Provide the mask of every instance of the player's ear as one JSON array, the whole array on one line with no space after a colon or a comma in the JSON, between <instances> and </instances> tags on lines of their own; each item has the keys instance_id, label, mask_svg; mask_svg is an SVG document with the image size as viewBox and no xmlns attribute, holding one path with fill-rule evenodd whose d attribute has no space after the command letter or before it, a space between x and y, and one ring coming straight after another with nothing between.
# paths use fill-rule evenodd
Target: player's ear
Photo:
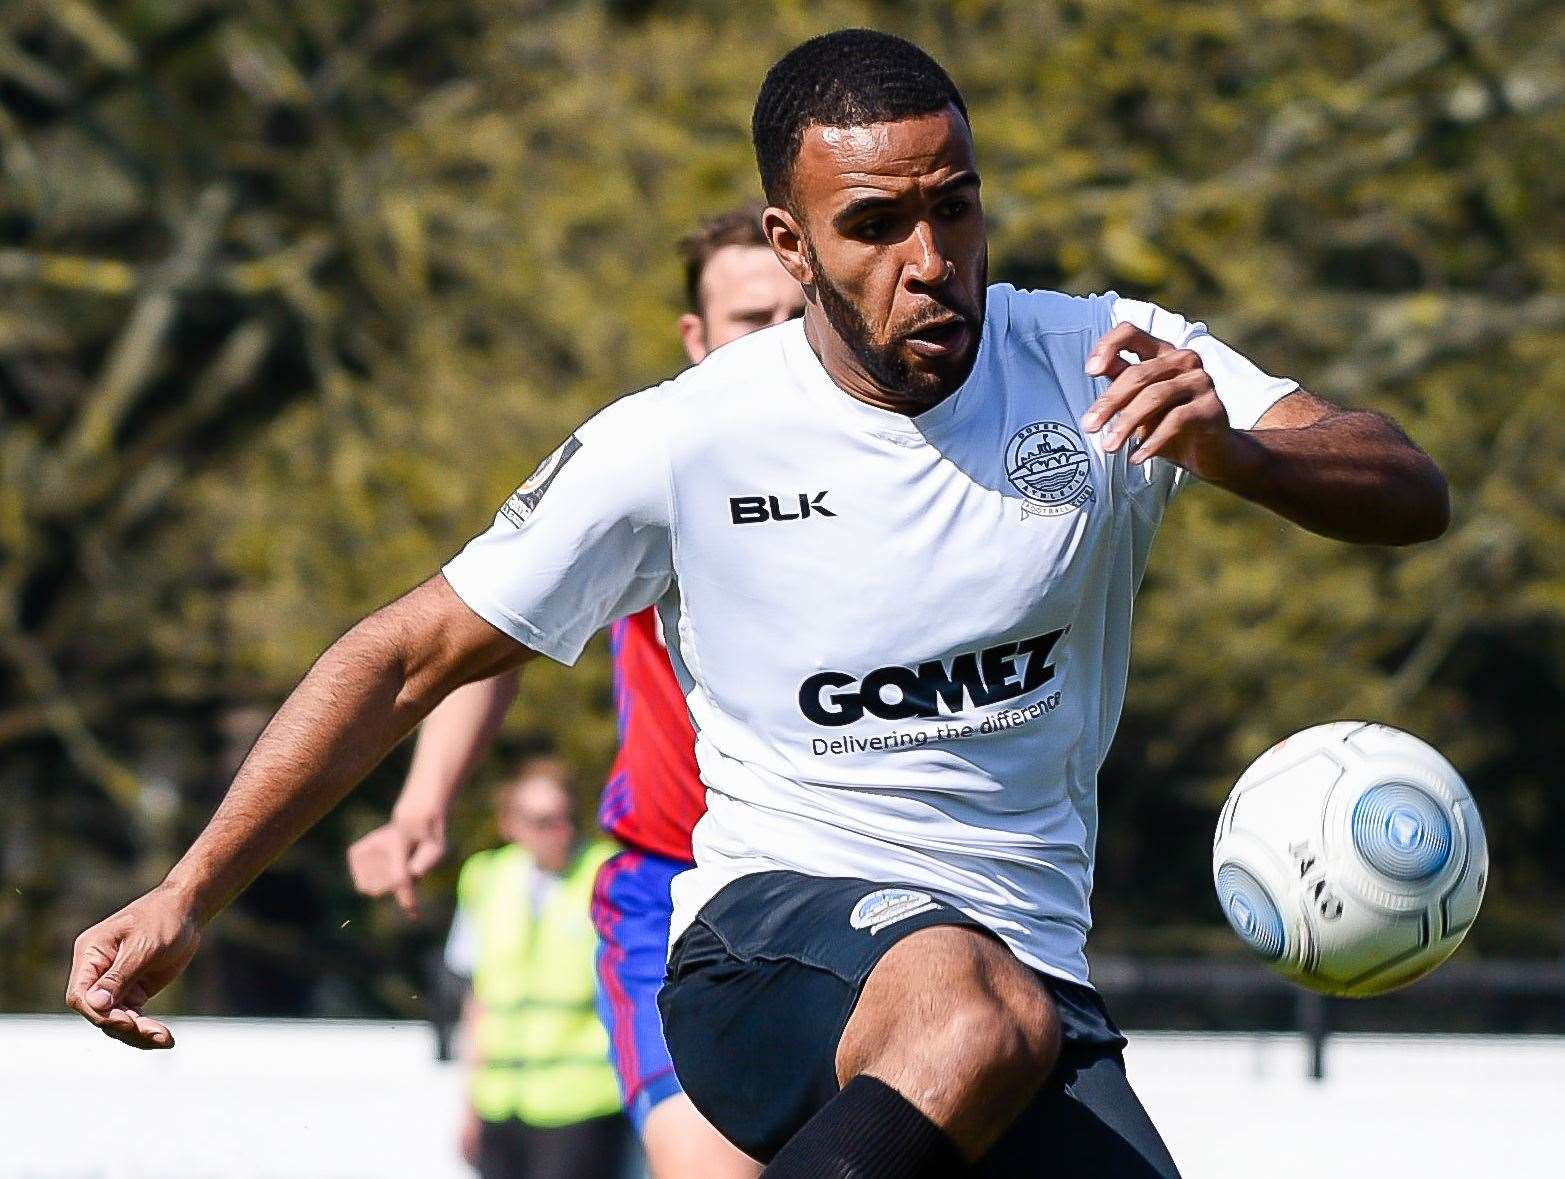
<instances>
[{"instance_id":1,"label":"player's ear","mask_svg":"<svg viewBox=\"0 0 1565 1179\"><path fill-rule=\"evenodd\" d=\"M678 322L679 331L687 356L692 364L699 364L705 358L709 351L706 340L705 324L699 315L687 312L681 315Z\"/></svg>"},{"instance_id":2,"label":"player's ear","mask_svg":"<svg viewBox=\"0 0 1565 1179\"><path fill-rule=\"evenodd\" d=\"M762 227L769 244L788 274L803 287L813 286L813 272L804 249L802 231L791 213L779 207L769 206L764 211L762 217Z\"/></svg>"}]
</instances>

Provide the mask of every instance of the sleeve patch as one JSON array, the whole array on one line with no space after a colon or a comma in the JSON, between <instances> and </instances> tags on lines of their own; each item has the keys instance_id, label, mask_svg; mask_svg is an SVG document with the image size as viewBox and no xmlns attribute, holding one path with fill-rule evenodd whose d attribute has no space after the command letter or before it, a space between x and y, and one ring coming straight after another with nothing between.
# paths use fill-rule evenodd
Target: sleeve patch
<instances>
[{"instance_id":1,"label":"sleeve patch","mask_svg":"<svg viewBox=\"0 0 1565 1179\"><path fill-rule=\"evenodd\" d=\"M576 435L572 434L557 450L543 460L532 474L506 501L499 511L514 527L521 528L528 520L560 471L571 458L580 450L582 445Z\"/></svg>"}]
</instances>

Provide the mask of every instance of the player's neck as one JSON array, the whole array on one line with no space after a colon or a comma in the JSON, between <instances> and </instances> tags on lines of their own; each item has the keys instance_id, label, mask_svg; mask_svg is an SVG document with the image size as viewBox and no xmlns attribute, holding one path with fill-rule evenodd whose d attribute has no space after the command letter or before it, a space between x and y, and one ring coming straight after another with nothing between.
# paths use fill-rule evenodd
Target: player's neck
<instances>
[{"instance_id":1,"label":"player's neck","mask_svg":"<svg viewBox=\"0 0 1565 1179\"><path fill-rule=\"evenodd\" d=\"M883 385L870 374L859 357L818 308L811 306L806 308L804 319L804 333L807 341L828 375L841 390L855 399L880 409L914 418L946 400L955 388L932 398L925 398Z\"/></svg>"}]
</instances>

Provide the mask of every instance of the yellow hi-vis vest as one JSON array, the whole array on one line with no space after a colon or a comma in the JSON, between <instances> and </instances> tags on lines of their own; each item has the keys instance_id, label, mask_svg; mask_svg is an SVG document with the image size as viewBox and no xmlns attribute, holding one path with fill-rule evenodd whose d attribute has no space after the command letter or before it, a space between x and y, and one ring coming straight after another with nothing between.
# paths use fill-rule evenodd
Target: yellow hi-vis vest
<instances>
[{"instance_id":1,"label":"yellow hi-vis vest","mask_svg":"<svg viewBox=\"0 0 1565 1179\"><path fill-rule=\"evenodd\" d=\"M477 1064L471 1082L472 1107L486 1122L516 1118L538 1127L559 1127L620 1110L621 1101L608 1056L608 1037L595 1009L594 990L596 942L590 914L593 881L599 867L614 851L614 845L597 840L575 854L556 887L535 916L529 894L532 858L516 844L474 855L461 868L458 898L476 933L477 950L473 986L480 1010L475 1030Z\"/></svg>"}]
</instances>

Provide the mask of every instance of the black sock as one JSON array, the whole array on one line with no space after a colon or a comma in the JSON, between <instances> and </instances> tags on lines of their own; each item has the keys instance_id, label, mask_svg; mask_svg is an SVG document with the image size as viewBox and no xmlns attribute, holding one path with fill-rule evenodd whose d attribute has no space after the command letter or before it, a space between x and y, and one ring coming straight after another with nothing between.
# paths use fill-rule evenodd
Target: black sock
<instances>
[{"instance_id":1,"label":"black sock","mask_svg":"<svg viewBox=\"0 0 1565 1179\"><path fill-rule=\"evenodd\" d=\"M956 1146L943 1131L897 1091L872 1076L857 1076L795 1133L764 1171L761 1179L952 1179L971 1173Z\"/></svg>"}]
</instances>

